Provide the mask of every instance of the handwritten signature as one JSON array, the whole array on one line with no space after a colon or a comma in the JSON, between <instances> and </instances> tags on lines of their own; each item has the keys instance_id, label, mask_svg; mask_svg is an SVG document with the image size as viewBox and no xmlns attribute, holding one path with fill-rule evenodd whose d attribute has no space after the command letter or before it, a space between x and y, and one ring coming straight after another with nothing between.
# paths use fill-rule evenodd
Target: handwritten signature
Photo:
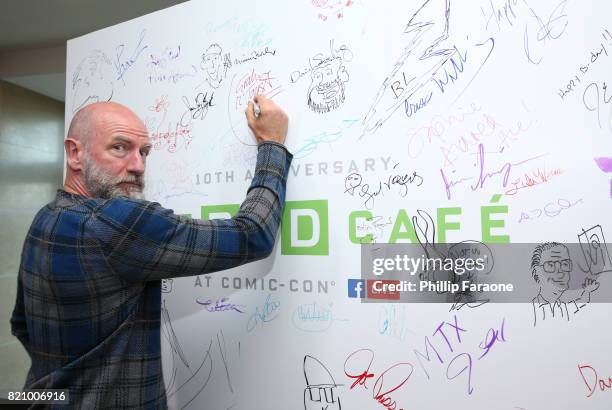
<instances>
[{"instance_id":1,"label":"handwritten signature","mask_svg":"<svg viewBox=\"0 0 612 410\"><path fill-rule=\"evenodd\" d=\"M386 181L378 181L378 187L375 182L372 186L368 183L363 183L363 177L358 173L350 173L345 179L345 193L354 196L356 192L360 198L365 198L364 205L367 209L372 209L374 202L374 198L380 195L384 196L384 192L389 192L395 187L399 187L400 196L405 197L408 193L408 189L409 185L413 185L419 188L423 183L423 177L419 175L417 171L410 173L389 175ZM396 169L399 164L396 164L392 169Z\"/></svg>"},{"instance_id":2,"label":"handwritten signature","mask_svg":"<svg viewBox=\"0 0 612 410\"><path fill-rule=\"evenodd\" d=\"M235 311L240 313L244 313L244 306L238 304L230 303L228 298L224 297L217 300L213 303L212 299L202 300L197 298L195 302L205 307L208 312Z\"/></svg>"},{"instance_id":3,"label":"handwritten signature","mask_svg":"<svg viewBox=\"0 0 612 410\"><path fill-rule=\"evenodd\" d=\"M430 101L434 92L430 92L428 96L419 98L416 103L409 102L409 98L404 99L404 110L407 117L411 117L419 111L423 109Z\"/></svg>"},{"instance_id":4,"label":"handwritten signature","mask_svg":"<svg viewBox=\"0 0 612 410\"><path fill-rule=\"evenodd\" d=\"M585 89L583 93L583 103L587 111L596 112L599 128L602 129L601 118L601 111L605 106L609 107L608 117L606 121L607 129L612 133L612 103L612 95L608 95L608 87L605 81L601 83L601 90L597 82L591 82Z\"/></svg>"},{"instance_id":5,"label":"handwritten signature","mask_svg":"<svg viewBox=\"0 0 612 410\"><path fill-rule=\"evenodd\" d=\"M297 159L305 157L316 151L321 144L328 144L331 148L331 143L339 140L345 135L344 130L349 128L359 120L354 119L342 120L342 124L332 131L322 132L308 139L306 143L301 147L295 150L294 159Z\"/></svg>"},{"instance_id":6,"label":"handwritten signature","mask_svg":"<svg viewBox=\"0 0 612 410\"><path fill-rule=\"evenodd\" d=\"M476 182L470 186L471 190L474 191L484 188L485 182L496 176L502 176L502 187L505 188L508 184L512 169L515 167L548 155L547 153L532 157L516 162L505 162L502 166L495 170L489 172L486 167L484 144L479 144L478 151L478 176ZM447 197L450 200L452 196L451 188L459 184L476 179L473 177L464 177L454 180L449 178L446 174L443 169L440 169L441 176L443 181Z\"/></svg>"},{"instance_id":7,"label":"handwritten signature","mask_svg":"<svg viewBox=\"0 0 612 410\"><path fill-rule=\"evenodd\" d=\"M519 190L532 187L547 182L554 177L562 174L563 170L559 168L554 169L548 172L544 166L542 170L539 166L536 171L532 172L531 174L525 173L523 177L518 178L512 182L512 188L506 191L505 194L511 196L516 194Z\"/></svg>"},{"instance_id":8,"label":"handwritten signature","mask_svg":"<svg viewBox=\"0 0 612 410\"><path fill-rule=\"evenodd\" d=\"M201 92L196 95L193 106L187 97L183 96L182 100L185 105L187 109L182 115L180 123L184 126L188 126L192 121L185 122L185 116L189 117L194 120L197 119L203 120L206 116L210 107L213 107L214 92L211 92L209 97L208 92L202 93Z\"/></svg>"},{"instance_id":9,"label":"handwritten signature","mask_svg":"<svg viewBox=\"0 0 612 410\"><path fill-rule=\"evenodd\" d=\"M391 395L405 384L412 375L414 368L411 363L401 362L393 365L380 373L374 382L372 393L373 399L389 410L393 410L397 409L398 405ZM349 355L345 361L344 366L345 375L350 379L355 379L349 389L352 389L359 385L367 389L367 380L376 376L370 371L374 358L374 352L370 349L359 349Z\"/></svg>"},{"instance_id":10,"label":"handwritten signature","mask_svg":"<svg viewBox=\"0 0 612 410\"><path fill-rule=\"evenodd\" d=\"M592 396L598 388L603 392L607 390L612 390L612 377L604 378L599 377L596 369L589 365L579 365L578 368L581 376L589 392L586 397L588 398ZM591 371L591 381L586 379L584 370L585 370L588 369ZM590 381L593 383L588 383Z\"/></svg>"},{"instance_id":11,"label":"handwritten signature","mask_svg":"<svg viewBox=\"0 0 612 410\"><path fill-rule=\"evenodd\" d=\"M247 331L250 332L255 329L257 325L263 326L263 324L273 321L278 316L280 305L281 305L280 301L272 299L272 295L270 293L266 299L266 300L262 308L256 307L255 310L255 314L251 315L247 322Z\"/></svg>"},{"instance_id":12,"label":"handwritten signature","mask_svg":"<svg viewBox=\"0 0 612 410\"><path fill-rule=\"evenodd\" d=\"M395 338L401 342L405 342L407 338L407 332L415 333L409 330L406 324L406 311L404 306L402 306L401 310L393 304L389 306L382 307L379 316L378 333L385 336L389 336Z\"/></svg>"},{"instance_id":13,"label":"handwritten signature","mask_svg":"<svg viewBox=\"0 0 612 410\"><path fill-rule=\"evenodd\" d=\"M121 80L125 83L124 76L127 71L135 64L138 58L144 50L148 48L148 45L144 45L142 44L146 35L146 29L143 29L140 34L137 46L134 49L130 56L124 59L123 60L123 56L125 49L125 44L121 44L116 47L116 55L114 63L117 75L116 79Z\"/></svg>"},{"instance_id":14,"label":"handwritten signature","mask_svg":"<svg viewBox=\"0 0 612 410\"><path fill-rule=\"evenodd\" d=\"M559 198L555 203L551 202L547 203L543 208L537 208L527 212L523 211L517 223L520 223L525 220L530 220L537 219L544 215L550 218L556 217L562 212L582 202L582 199L579 199L573 202L563 198Z\"/></svg>"},{"instance_id":15,"label":"handwritten signature","mask_svg":"<svg viewBox=\"0 0 612 410\"><path fill-rule=\"evenodd\" d=\"M300 330L311 332L323 332L330 328L334 321L348 321L345 319L339 319L334 317L333 308L332 310L333 305L330 302L329 307L320 306L315 302L312 303L304 304L297 307L294 311L292 318L293 326Z\"/></svg>"},{"instance_id":16,"label":"handwritten signature","mask_svg":"<svg viewBox=\"0 0 612 410\"><path fill-rule=\"evenodd\" d=\"M542 57L536 57L533 48L534 43L532 41L534 32L537 43L544 43L548 40L555 40L561 37L564 33L568 24L568 19L565 10L568 0L563 0L553 9L547 21L543 20L531 7L530 10L534 21L536 22L531 24L527 23L525 27L524 38L524 49L528 62L537 65L542 61Z\"/></svg>"}]
</instances>

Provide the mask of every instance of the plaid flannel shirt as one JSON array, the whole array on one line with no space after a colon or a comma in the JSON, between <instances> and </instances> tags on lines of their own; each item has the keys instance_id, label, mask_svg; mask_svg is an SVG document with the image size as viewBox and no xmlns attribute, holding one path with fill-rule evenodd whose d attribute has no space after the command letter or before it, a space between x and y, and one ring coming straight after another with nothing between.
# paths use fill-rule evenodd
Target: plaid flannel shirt
<instances>
[{"instance_id":1,"label":"plaid flannel shirt","mask_svg":"<svg viewBox=\"0 0 612 410\"><path fill-rule=\"evenodd\" d=\"M272 251L285 199L286 180L292 156L282 145L262 142L259 147L255 173L246 198L233 219L202 221L183 218L153 202L118 198L108 200L87 198L59 190L55 200L41 209L35 217L25 240L19 273L17 298L11 321L12 332L23 344L32 361L25 385L29 389L69 389L70 408L141 408L154 409L167 407L161 360L160 335L161 279L202 274L230 268L266 257Z\"/></svg>"}]
</instances>

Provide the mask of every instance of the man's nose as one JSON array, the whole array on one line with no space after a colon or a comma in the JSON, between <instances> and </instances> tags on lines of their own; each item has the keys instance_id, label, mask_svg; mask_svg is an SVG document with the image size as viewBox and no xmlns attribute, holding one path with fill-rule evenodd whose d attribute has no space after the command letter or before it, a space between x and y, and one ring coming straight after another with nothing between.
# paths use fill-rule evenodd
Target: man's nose
<instances>
[{"instance_id":1,"label":"man's nose","mask_svg":"<svg viewBox=\"0 0 612 410\"><path fill-rule=\"evenodd\" d=\"M145 171L145 157L138 151L136 151L130 156L127 169L128 172L138 175L143 175Z\"/></svg>"}]
</instances>

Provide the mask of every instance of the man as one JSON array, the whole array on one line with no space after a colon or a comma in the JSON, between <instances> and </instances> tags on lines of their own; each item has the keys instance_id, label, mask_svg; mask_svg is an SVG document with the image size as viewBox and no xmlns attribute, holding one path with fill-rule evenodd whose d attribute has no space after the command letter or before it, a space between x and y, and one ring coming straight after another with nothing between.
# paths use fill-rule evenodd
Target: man
<instances>
[{"instance_id":1,"label":"man","mask_svg":"<svg viewBox=\"0 0 612 410\"><path fill-rule=\"evenodd\" d=\"M249 103L246 111L247 121L259 144L256 168L247 196L237 215L233 219L205 221L183 219L157 204L140 199L143 190L146 159L151 147L145 126L135 114L120 104L107 102L91 104L78 111L71 123L65 143L67 172L64 190L58 190L56 199L40 210L35 217L24 244L18 280L17 300L11 321L12 331L30 355L32 363L25 385L29 389L68 389L72 408L166 408L166 396L161 367L160 336L161 279L201 274L229 268L267 257L272 251L285 197L286 178L292 157L282 144L287 134L288 120L283 111L270 100L257 95L260 112L256 117L253 102Z\"/></svg>"}]
</instances>

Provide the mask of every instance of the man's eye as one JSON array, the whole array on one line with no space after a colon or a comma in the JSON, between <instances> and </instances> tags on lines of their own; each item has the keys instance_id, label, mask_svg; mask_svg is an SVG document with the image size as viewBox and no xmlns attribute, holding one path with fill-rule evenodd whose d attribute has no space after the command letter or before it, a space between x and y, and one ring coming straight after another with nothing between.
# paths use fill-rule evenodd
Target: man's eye
<instances>
[{"instance_id":1,"label":"man's eye","mask_svg":"<svg viewBox=\"0 0 612 410\"><path fill-rule=\"evenodd\" d=\"M123 145L119 144L113 146L113 149L117 151L122 152L126 149L125 148Z\"/></svg>"}]
</instances>

